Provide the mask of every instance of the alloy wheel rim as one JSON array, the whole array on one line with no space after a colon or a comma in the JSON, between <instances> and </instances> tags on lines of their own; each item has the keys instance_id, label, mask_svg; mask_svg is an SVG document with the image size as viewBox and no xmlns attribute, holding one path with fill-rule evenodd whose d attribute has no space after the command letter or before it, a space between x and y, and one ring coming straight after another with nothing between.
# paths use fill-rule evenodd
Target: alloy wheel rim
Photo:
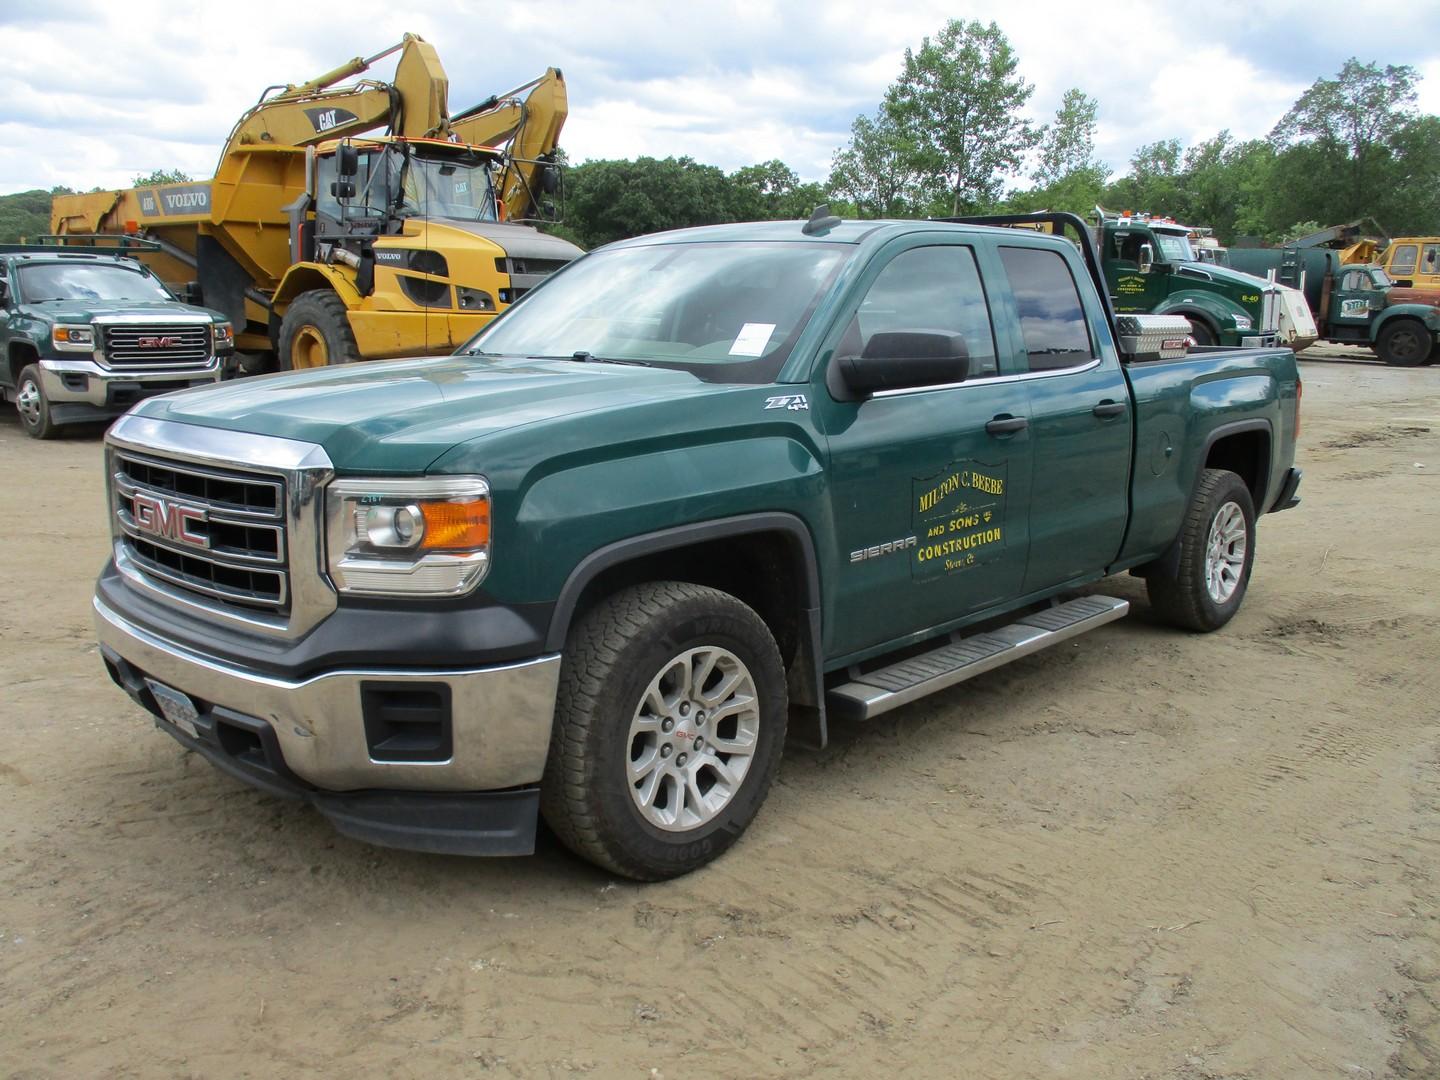
<instances>
[{"instance_id":1,"label":"alloy wheel rim","mask_svg":"<svg viewBox=\"0 0 1440 1080\"><path fill-rule=\"evenodd\" d=\"M23 382L17 394L16 403L17 409L25 423L32 427L38 426L41 420L41 409L42 397L38 386L31 379Z\"/></svg>"},{"instance_id":2,"label":"alloy wheel rim","mask_svg":"<svg viewBox=\"0 0 1440 1080\"><path fill-rule=\"evenodd\" d=\"M629 728L625 766L631 798L646 822L668 832L682 832L706 825L733 801L752 765L759 735L759 701L754 679L743 661L729 650L713 646L703 646L680 653L661 667L641 696Z\"/></svg>"},{"instance_id":3,"label":"alloy wheel rim","mask_svg":"<svg viewBox=\"0 0 1440 1080\"><path fill-rule=\"evenodd\" d=\"M1222 505L1212 521L1207 542L1205 569L1207 592L1214 603L1223 604L1232 598L1238 588L1243 574L1248 546L1248 539L1244 514L1238 504L1232 501Z\"/></svg>"}]
</instances>

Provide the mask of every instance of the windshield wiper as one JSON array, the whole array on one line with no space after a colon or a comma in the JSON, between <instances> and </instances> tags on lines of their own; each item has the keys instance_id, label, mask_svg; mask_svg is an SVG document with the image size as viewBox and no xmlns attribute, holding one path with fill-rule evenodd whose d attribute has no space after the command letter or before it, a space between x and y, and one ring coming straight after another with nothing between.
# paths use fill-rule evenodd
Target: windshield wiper
<instances>
[{"instance_id":1,"label":"windshield wiper","mask_svg":"<svg viewBox=\"0 0 1440 1080\"><path fill-rule=\"evenodd\" d=\"M623 359L598 356L586 350L579 350L567 355L531 355L526 359L557 360L571 360L584 363L594 363L649 367L655 366L647 361L636 359Z\"/></svg>"}]
</instances>

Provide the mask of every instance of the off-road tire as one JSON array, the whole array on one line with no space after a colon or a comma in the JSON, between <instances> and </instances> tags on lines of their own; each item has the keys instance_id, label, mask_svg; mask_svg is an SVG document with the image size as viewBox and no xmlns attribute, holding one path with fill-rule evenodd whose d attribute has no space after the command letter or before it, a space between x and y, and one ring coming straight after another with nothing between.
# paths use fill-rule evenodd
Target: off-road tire
<instances>
[{"instance_id":1,"label":"off-road tire","mask_svg":"<svg viewBox=\"0 0 1440 1080\"><path fill-rule=\"evenodd\" d=\"M54 438L57 433L57 425L52 420L49 399L45 396L37 364L29 364L22 369L16 383L16 408L23 428L28 436L43 440Z\"/></svg>"},{"instance_id":2,"label":"off-road tire","mask_svg":"<svg viewBox=\"0 0 1440 1080\"><path fill-rule=\"evenodd\" d=\"M788 710L786 679L781 658L770 630L752 609L728 593L688 583L654 582L627 588L600 602L574 625L565 646L552 739L541 789L541 814L562 843L580 856L612 872L635 880L664 880L693 871L726 851L753 820L768 792L781 758ZM632 723L650 684L684 651L703 647L724 650L746 665L758 699L758 728L748 770L727 801L709 821L684 830L665 830L647 820L633 795L628 771L632 753Z\"/></svg>"},{"instance_id":3,"label":"off-road tire","mask_svg":"<svg viewBox=\"0 0 1440 1080\"><path fill-rule=\"evenodd\" d=\"M278 356L281 370L286 371L354 362L360 358L353 331L349 323L345 305L338 295L326 288L302 293L289 305L281 322L278 345Z\"/></svg>"},{"instance_id":4,"label":"off-road tire","mask_svg":"<svg viewBox=\"0 0 1440 1080\"><path fill-rule=\"evenodd\" d=\"M1432 353L1433 339L1427 328L1418 320L1407 318L1396 318L1381 330L1374 344L1374 352L1388 366L1409 367L1420 366L1428 361Z\"/></svg>"},{"instance_id":5,"label":"off-road tire","mask_svg":"<svg viewBox=\"0 0 1440 1080\"><path fill-rule=\"evenodd\" d=\"M1152 608L1166 621L1181 628L1202 632L1214 631L1226 624L1240 608L1246 592L1255 556L1255 513L1250 491L1238 475L1228 470L1206 469L1201 473L1182 523L1179 539L1179 558L1173 575L1156 566L1147 576L1147 588ZM1243 519L1245 546L1242 569L1231 593L1221 601L1212 596L1207 583L1207 562L1212 531L1220 514L1230 506L1237 507Z\"/></svg>"},{"instance_id":6,"label":"off-road tire","mask_svg":"<svg viewBox=\"0 0 1440 1080\"><path fill-rule=\"evenodd\" d=\"M1196 317L1186 316L1191 326L1190 336L1194 339L1197 346L1213 346L1218 344L1218 336L1205 321Z\"/></svg>"}]
</instances>

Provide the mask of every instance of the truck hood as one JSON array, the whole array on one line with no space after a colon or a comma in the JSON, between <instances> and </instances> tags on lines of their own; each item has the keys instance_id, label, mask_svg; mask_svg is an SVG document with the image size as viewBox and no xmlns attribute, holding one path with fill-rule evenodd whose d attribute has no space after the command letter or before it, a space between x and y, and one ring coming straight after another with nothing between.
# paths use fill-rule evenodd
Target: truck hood
<instances>
[{"instance_id":1,"label":"truck hood","mask_svg":"<svg viewBox=\"0 0 1440 1080\"><path fill-rule=\"evenodd\" d=\"M1440 289L1408 286L1393 286L1385 293L1387 306L1402 304L1416 304L1440 306Z\"/></svg>"},{"instance_id":2,"label":"truck hood","mask_svg":"<svg viewBox=\"0 0 1440 1080\"><path fill-rule=\"evenodd\" d=\"M189 424L289 438L322 445L341 473L415 475L459 444L508 429L587 412L709 394L721 389L682 371L574 361L456 356L452 357L364 363L244 379L148 399L134 409L137 414Z\"/></svg>"},{"instance_id":3,"label":"truck hood","mask_svg":"<svg viewBox=\"0 0 1440 1080\"><path fill-rule=\"evenodd\" d=\"M1180 263L1178 273L1180 277L1202 280L1208 279L1243 289L1267 286L1267 281L1263 278L1227 267L1212 264Z\"/></svg>"},{"instance_id":4,"label":"truck hood","mask_svg":"<svg viewBox=\"0 0 1440 1080\"><path fill-rule=\"evenodd\" d=\"M199 308L176 301L111 301L73 299L41 302L21 305L21 310L30 317L49 322L77 323L118 316L154 316L158 321L175 316L205 315L215 322L225 321L225 316L209 309Z\"/></svg>"}]
</instances>

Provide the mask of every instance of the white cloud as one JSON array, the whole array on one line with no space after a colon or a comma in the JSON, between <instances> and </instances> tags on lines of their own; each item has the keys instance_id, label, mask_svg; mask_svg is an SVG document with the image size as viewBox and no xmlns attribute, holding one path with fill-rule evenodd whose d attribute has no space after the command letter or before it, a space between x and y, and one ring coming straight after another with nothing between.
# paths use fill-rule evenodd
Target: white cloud
<instances>
[{"instance_id":1,"label":"white cloud","mask_svg":"<svg viewBox=\"0 0 1440 1080\"><path fill-rule=\"evenodd\" d=\"M553 64L565 69L572 110L562 141L572 158L687 155L728 169L778 156L807 179L823 179L856 114L872 111L901 67L903 52L953 16L997 21L1016 49L1022 74L1037 87L1029 110L1036 121L1048 121L1067 87L1077 86L1100 102L1099 153L1119 170L1139 144L1176 136L1188 145L1228 127L1237 138L1262 137L1314 78L1335 73L1350 50L1372 49L1381 62L1411 62L1421 70L1420 106L1440 113L1440 13L1399 11L1362 45L1332 42L1318 30L1354 7L1348 0L1274 0L1263 7L1239 0L1213 0L1202 9L1120 0L1105 6L975 0L962 11L942 0L878 4L849 0L805 5L758 0L680 5L653 0L620 4L557 0L541 5L497 5L487 0L438 0L407 12L377 0L350 0L339 23L328 6L250 0L238 34L233 6L138 0L119 6L88 0L12 0L0 14L8 61L0 70L0 192L63 184L78 188L126 186L133 175L169 167L208 177L231 125L267 84L304 81L356 54L376 53L410 29L435 44L451 76L451 104L457 108L520 83Z\"/></svg>"}]
</instances>

